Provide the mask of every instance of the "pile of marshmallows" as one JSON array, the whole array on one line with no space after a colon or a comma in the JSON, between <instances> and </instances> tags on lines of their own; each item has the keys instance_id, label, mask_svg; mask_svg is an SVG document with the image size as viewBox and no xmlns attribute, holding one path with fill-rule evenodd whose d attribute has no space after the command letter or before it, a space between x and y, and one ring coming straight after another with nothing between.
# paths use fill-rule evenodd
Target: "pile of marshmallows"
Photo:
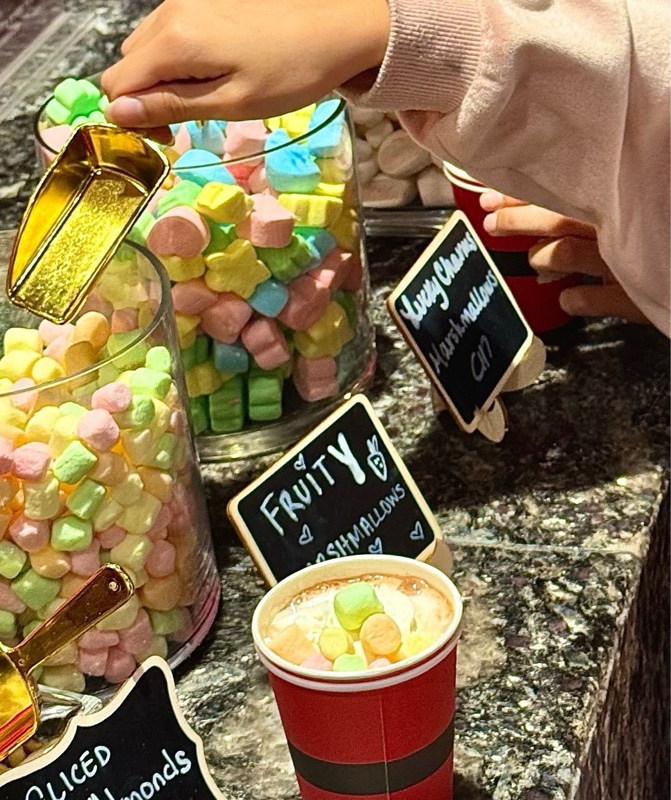
<instances>
[{"instance_id":1,"label":"pile of marshmallows","mask_svg":"<svg viewBox=\"0 0 671 800\"><path fill-rule=\"evenodd\" d=\"M138 333L114 332L105 314L89 310L74 324L56 325L43 320L38 329L10 328L4 336L4 354L0 359L0 623L0 639L10 645L26 635L78 589L103 563L115 562L127 569L138 591L128 603L45 663L40 679L45 684L82 692L86 676L98 676L117 684L131 675L138 663L151 654L168 655L168 638L184 641L191 627L189 608L198 582L195 572L195 514L187 488L192 461L186 418L173 377L173 364L169 349L144 342L128 347ZM70 380L39 386L72 374L118 353L117 359Z\"/></svg>"},{"instance_id":2,"label":"pile of marshmallows","mask_svg":"<svg viewBox=\"0 0 671 800\"><path fill-rule=\"evenodd\" d=\"M319 634L317 642L313 642L297 623L292 623L270 637L266 643L271 650L286 661L309 669L346 672L381 668L413 656L432 645L437 637L421 632L411 632L404 637L398 624L386 611L373 586L365 581L359 581L339 590L333 597L333 612L339 625L326 625Z\"/></svg>"},{"instance_id":3,"label":"pile of marshmallows","mask_svg":"<svg viewBox=\"0 0 671 800\"><path fill-rule=\"evenodd\" d=\"M433 159L430 153L422 148L412 140L408 133L401 129L394 114L350 106L350 112L356 131L357 174L361 189L361 195L364 207L391 208L406 206L418 200L423 206L442 207L454 207L454 197L451 185L442 170L442 161Z\"/></svg>"},{"instance_id":4,"label":"pile of marshmallows","mask_svg":"<svg viewBox=\"0 0 671 800\"><path fill-rule=\"evenodd\" d=\"M174 168L131 234L162 260L173 284L172 292L194 430L224 433L241 430L247 422L264 422L281 418L287 397L284 386L288 378L299 398L310 403L333 396L352 379L356 332L361 311L362 266L360 262L357 215L348 191L353 169L347 128L337 100L329 100L278 118L240 122L188 122L173 127L174 142L166 151ZM51 125L40 134L48 146L58 151L77 123L96 118L107 101L89 81L68 79L58 86L45 111ZM298 144L291 141L316 128L315 132Z\"/></svg>"}]
</instances>

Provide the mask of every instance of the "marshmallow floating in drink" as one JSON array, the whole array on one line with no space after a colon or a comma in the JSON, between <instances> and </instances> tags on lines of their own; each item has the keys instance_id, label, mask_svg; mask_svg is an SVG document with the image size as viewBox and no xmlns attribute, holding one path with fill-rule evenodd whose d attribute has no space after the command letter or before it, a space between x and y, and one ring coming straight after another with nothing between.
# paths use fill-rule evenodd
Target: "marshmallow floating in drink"
<instances>
[{"instance_id":1,"label":"marshmallow floating in drink","mask_svg":"<svg viewBox=\"0 0 671 800\"><path fill-rule=\"evenodd\" d=\"M292 664L312 669L345 672L383 668L417 655L435 643L449 628L453 620L453 610L445 598L427 583L415 578L404 578L393 575L373 574L350 580L326 581L297 595L288 606L277 613L270 623L265 641L270 650Z\"/></svg>"}]
</instances>

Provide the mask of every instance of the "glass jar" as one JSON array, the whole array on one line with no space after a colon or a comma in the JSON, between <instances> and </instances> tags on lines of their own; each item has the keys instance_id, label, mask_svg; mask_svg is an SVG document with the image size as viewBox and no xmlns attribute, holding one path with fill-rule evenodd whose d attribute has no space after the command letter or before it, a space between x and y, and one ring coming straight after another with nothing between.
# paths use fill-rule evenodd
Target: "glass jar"
<instances>
[{"instance_id":1,"label":"glass jar","mask_svg":"<svg viewBox=\"0 0 671 800\"><path fill-rule=\"evenodd\" d=\"M11 304L3 293L0 308L4 346L0 364L0 637L8 645L22 638L107 561L121 564L136 584L136 595L124 606L48 662L38 676L40 683L61 689L105 694L132 674L137 664L153 653L167 658L173 667L183 661L203 639L216 615L220 591L202 483L187 419L187 395L178 350L168 277L157 259L137 244L126 242L118 250L75 321L59 327ZM5 240L2 254L7 262L10 241Z\"/></svg>"},{"instance_id":2,"label":"glass jar","mask_svg":"<svg viewBox=\"0 0 671 800\"><path fill-rule=\"evenodd\" d=\"M332 98L272 120L229 123L222 121L191 122L173 126L174 141L166 150L174 168L131 236L160 256L172 282L178 334L190 401L190 415L201 459L211 461L244 458L287 448L354 392L364 388L373 375L375 363L374 332L368 317L369 282L353 157L353 136L342 99ZM53 112L51 97L40 110L36 125L37 149L44 165L64 143L70 128ZM98 122L105 99L88 118Z\"/></svg>"}]
</instances>

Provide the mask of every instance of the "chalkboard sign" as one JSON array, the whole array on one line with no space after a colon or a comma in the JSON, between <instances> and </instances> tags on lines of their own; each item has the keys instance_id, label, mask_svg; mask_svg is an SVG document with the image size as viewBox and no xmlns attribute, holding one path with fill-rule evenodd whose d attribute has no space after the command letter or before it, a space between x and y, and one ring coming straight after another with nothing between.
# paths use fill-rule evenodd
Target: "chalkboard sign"
<instances>
[{"instance_id":1,"label":"chalkboard sign","mask_svg":"<svg viewBox=\"0 0 671 800\"><path fill-rule=\"evenodd\" d=\"M269 585L315 562L352 555L382 553L429 559L441 534L440 528L369 402L359 394L343 405L275 464L229 503L228 515Z\"/></svg>"},{"instance_id":2,"label":"chalkboard sign","mask_svg":"<svg viewBox=\"0 0 671 800\"><path fill-rule=\"evenodd\" d=\"M201 740L189 727L179 709L172 675L165 661L154 656L146 661L103 711L73 719L59 743L45 754L0 776L0 797L5 800L153 800L226 800L214 784L205 762Z\"/></svg>"},{"instance_id":3,"label":"chalkboard sign","mask_svg":"<svg viewBox=\"0 0 671 800\"><path fill-rule=\"evenodd\" d=\"M465 431L472 432L478 427L485 413L531 345L533 335L497 268L464 214L456 211L445 226L387 300L389 311L458 423Z\"/></svg>"}]
</instances>

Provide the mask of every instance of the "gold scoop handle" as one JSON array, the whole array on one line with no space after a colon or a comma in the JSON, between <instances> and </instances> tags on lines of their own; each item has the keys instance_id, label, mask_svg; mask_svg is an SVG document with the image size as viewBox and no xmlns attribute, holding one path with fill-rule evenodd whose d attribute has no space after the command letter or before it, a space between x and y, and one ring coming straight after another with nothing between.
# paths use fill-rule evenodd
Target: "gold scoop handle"
<instances>
[{"instance_id":1,"label":"gold scoop handle","mask_svg":"<svg viewBox=\"0 0 671 800\"><path fill-rule=\"evenodd\" d=\"M69 644L129 600L134 592L134 586L130 578L122 568L116 565L108 564L100 569L82 586L80 590L57 609L55 613L27 636L13 651L12 658L24 674L32 671L44 661Z\"/></svg>"}]
</instances>

